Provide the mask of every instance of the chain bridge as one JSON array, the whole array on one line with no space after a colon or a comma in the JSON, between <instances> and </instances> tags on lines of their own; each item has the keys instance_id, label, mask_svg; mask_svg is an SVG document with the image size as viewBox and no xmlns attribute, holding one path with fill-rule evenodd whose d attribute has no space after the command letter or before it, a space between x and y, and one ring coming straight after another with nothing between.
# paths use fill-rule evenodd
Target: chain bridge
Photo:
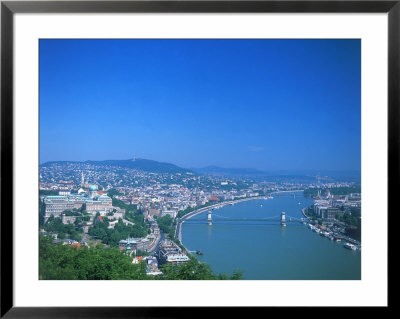
<instances>
[{"instance_id":1,"label":"chain bridge","mask_svg":"<svg viewBox=\"0 0 400 319\"><path fill-rule=\"evenodd\" d=\"M253 217L245 218L239 218L222 216L209 211L206 219L197 219L192 221L197 223L202 221L207 222L211 226L213 222L262 222L267 223L269 222L274 223L279 222L282 226L286 226L287 223L303 223L307 220L304 218L300 218L286 215L284 211L279 215L262 218L251 218Z\"/></svg>"}]
</instances>

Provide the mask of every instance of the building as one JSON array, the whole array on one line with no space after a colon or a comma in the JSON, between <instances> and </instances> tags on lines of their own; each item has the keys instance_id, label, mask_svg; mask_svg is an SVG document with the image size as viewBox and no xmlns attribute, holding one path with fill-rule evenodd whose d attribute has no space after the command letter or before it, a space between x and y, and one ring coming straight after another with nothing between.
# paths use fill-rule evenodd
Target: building
<instances>
[{"instance_id":1,"label":"building","mask_svg":"<svg viewBox=\"0 0 400 319\"><path fill-rule=\"evenodd\" d=\"M160 263L172 263L177 264L186 262L190 260L190 258L183 252L181 248L172 241L170 240L165 240L160 243L159 248L159 257Z\"/></svg>"},{"instance_id":2,"label":"building","mask_svg":"<svg viewBox=\"0 0 400 319\"><path fill-rule=\"evenodd\" d=\"M65 224L73 224L76 220L77 216L67 216L64 214L62 214L62 223Z\"/></svg>"},{"instance_id":3,"label":"building","mask_svg":"<svg viewBox=\"0 0 400 319\"><path fill-rule=\"evenodd\" d=\"M330 202L327 200L314 200L314 214L317 216L319 216L319 209L321 209L323 207L328 207L330 206Z\"/></svg>"},{"instance_id":4,"label":"building","mask_svg":"<svg viewBox=\"0 0 400 319\"><path fill-rule=\"evenodd\" d=\"M323 219L332 220L334 220L336 216L336 215L341 213L341 211L339 208L335 207L318 207L318 212L317 216Z\"/></svg>"},{"instance_id":5,"label":"building","mask_svg":"<svg viewBox=\"0 0 400 319\"><path fill-rule=\"evenodd\" d=\"M173 220L177 215L177 211L173 210L166 210L161 212L161 216L159 217L165 217L163 216L169 215Z\"/></svg>"},{"instance_id":6,"label":"building","mask_svg":"<svg viewBox=\"0 0 400 319\"><path fill-rule=\"evenodd\" d=\"M115 226L118 222L118 220L113 220L115 221L109 221L109 224L108 229L114 229Z\"/></svg>"},{"instance_id":7,"label":"building","mask_svg":"<svg viewBox=\"0 0 400 319\"><path fill-rule=\"evenodd\" d=\"M84 175L83 170L81 173L81 186L82 188L84 184L85 186Z\"/></svg>"},{"instance_id":8,"label":"building","mask_svg":"<svg viewBox=\"0 0 400 319\"><path fill-rule=\"evenodd\" d=\"M84 204L84 209L89 213L94 213L102 211L103 212L108 212L112 210L112 200L109 196L105 195L96 195L93 197L90 198L92 199L87 199Z\"/></svg>"},{"instance_id":9,"label":"building","mask_svg":"<svg viewBox=\"0 0 400 319\"><path fill-rule=\"evenodd\" d=\"M126 240L122 240L119 242L119 246L122 247L133 247L135 250L148 251L151 245L151 240L150 240L147 238L127 238Z\"/></svg>"},{"instance_id":10,"label":"building","mask_svg":"<svg viewBox=\"0 0 400 319\"><path fill-rule=\"evenodd\" d=\"M153 222L150 227L151 233L155 234L156 235L160 234L160 230L157 223L155 222Z\"/></svg>"},{"instance_id":11,"label":"building","mask_svg":"<svg viewBox=\"0 0 400 319\"><path fill-rule=\"evenodd\" d=\"M66 210L71 210L75 208L74 203L75 205L75 201L72 197L71 199L69 196L51 195L53 196L46 196L44 197L45 211L44 221L46 222L51 215L58 217Z\"/></svg>"},{"instance_id":12,"label":"building","mask_svg":"<svg viewBox=\"0 0 400 319\"><path fill-rule=\"evenodd\" d=\"M73 194L63 195L52 195L46 196L42 199L45 205L45 212L44 221L47 222L48 218L52 215L55 217L60 217L62 213L66 210L80 209L83 208L88 212L94 214L101 211L109 212L112 208L112 199L106 195L98 195L96 186L92 185L89 195L87 193L83 192Z\"/></svg>"},{"instance_id":13,"label":"building","mask_svg":"<svg viewBox=\"0 0 400 319\"><path fill-rule=\"evenodd\" d=\"M117 219L117 221L120 217L122 219L124 218L126 213L125 209L122 209L118 207L113 207L113 211L114 211L113 215L108 217L110 219Z\"/></svg>"},{"instance_id":14,"label":"building","mask_svg":"<svg viewBox=\"0 0 400 319\"><path fill-rule=\"evenodd\" d=\"M98 189L96 185L91 185L89 188L89 196L92 200L96 195L97 197L97 193Z\"/></svg>"},{"instance_id":15,"label":"building","mask_svg":"<svg viewBox=\"0 0 400 319\"><path fill-rule=\"evenodd\" d=\"M163 273L158 269L158 262L156 257L149 256L142 259L147 262L146 269L146 274L149 275L159 275Z\"/></svg>"},{"instance_id":16,"label":"building","mask_svg":"<svg viewBox=\"0 0 400 319\"><path fill-rule=\"evenodd\" d=\"M151 216L160 216L161 212L160 209L155 209L151 208L148 210L148 214Z\"/></svg>"}]
</instances>

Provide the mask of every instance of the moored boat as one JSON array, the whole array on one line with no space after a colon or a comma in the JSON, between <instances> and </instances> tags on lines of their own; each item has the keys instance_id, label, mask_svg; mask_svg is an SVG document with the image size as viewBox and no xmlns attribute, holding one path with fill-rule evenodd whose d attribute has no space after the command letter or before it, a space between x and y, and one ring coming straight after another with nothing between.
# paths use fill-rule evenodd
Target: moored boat
<instances>
[{"instance_id":1,"label":"moored boat","mask_svg":"<svg viewBox=\"0 0 400 319\"><path fill-rule=\"evenodd\" d=\"M343 245L345 249L346 248L352 250L357 250L357 247L353 244L347 242Z\"/></svg>"}]
</instances>

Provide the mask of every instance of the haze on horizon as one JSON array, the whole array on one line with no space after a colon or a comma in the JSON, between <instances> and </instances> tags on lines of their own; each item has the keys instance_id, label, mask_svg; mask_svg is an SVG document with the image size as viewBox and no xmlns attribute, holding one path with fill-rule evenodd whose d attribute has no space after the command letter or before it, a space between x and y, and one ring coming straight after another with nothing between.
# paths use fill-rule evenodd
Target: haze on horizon
<instances>
[{"instance_id":1,"label":"haze on horizon","mask_svg":"<svg viewBox=\"0 0 400 319\"><path fill-rule=\"evenodd\" d=\"M187 168L214 165L227 168L255 168L261 170L361 170L361 40L117 40L46 40L40 42L40 163L59 160L71 160L75 161L142 158L171 163Z\"/></svg>"}]
</instances>

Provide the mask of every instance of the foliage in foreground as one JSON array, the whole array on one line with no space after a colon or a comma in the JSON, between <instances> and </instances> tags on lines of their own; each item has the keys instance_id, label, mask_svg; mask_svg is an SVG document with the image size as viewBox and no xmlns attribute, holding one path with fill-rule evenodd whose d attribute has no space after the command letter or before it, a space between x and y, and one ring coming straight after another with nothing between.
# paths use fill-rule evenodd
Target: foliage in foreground
<instances>
[{"instance_id":1,"label":"foliage in foreground","mask_svg":"<svg viewBox=\"0 0 400 319\"><path fill-rule=\"evenodd\" d=\"M214 275L211 269L208 264L204 263L200 263L195 257L191 257L191 259L187 262L179 265L173 264L166 264L161 267L163 274L156 279L180 280L184 279L185 280L237 280L242 278L242 271L234 271L233 275L229 276L225 274Z\"/></svg>"},{"instance_id":2,"label":"foliage in foreground","mask_svg":"<svg viewBox=\"0 0 400 319\"><path fill-rule=\"evenodd\" d=\"M107 280L130 279L146 279L145 269L143 264L136 265L131 263L131 258L121 253L119 249L91 248L83 247L79 248L71 247L67 245L53 245L46 237L40 236L39 243L39 279L62 280Z\"/></svg>"},{"instance_id":3,"label":"foliage in foreground","mask_svg":"<svg viewBox=\"0 0 400 319\"><path fill-rule=\"evenodd\" d=\"M177 265L168 264L161 267L164 275L156 276L146 276L145 263L133 264L131 257L123 254L116 248L102 248L98 247L90 248L85 247L77 248L66 245L53 245L50 238L40 235L39 240L39 279L48 280L147 280L155 279L160 280L192 280L241 279L241 272L235 272L230 276L224 274L214 275L207 264L198 262L193 256L189 262L183 264Z\"/></svg>"}]
</instances>

